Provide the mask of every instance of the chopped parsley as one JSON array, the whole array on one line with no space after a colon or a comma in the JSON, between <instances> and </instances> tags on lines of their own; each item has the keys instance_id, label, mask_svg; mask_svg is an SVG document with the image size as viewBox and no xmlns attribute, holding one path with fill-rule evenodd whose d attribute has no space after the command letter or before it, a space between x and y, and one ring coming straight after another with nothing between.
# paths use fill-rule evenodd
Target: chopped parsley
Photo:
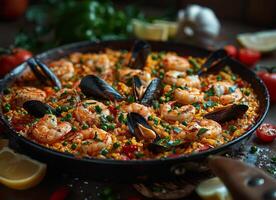
<instances>
[{"instance_id":1,"label":"chopped parsley","mask_svg":"<svg viewBox=\"0 0 276 200\"><path fill-rule=\"evenodd\" d=\"M198 111L200 109L200 105L199 102L192 103L192 104Z\"/></svg>"},{"instance_id":2,"label":"chopped parsley","mask_svg":"<svg viewBox=\"0 0 276 200\"><path fill-rule=\"evenodd\" d=\"M123 114L124 113L120 113L118 117L118 121L121 123L125 123L124 124L127 122L127 118L126 120Z\"/></svg>"},{"instance_id":3,"label":"chopped parsley","mask_svg":"<svg viewBox=\"0 0 276 200\"><path fill-rule=\"evenodd\" d=\"M205 109L213 107L218 105L218 103L210 100L208 101L203 103L203 106Z\"/></svg>"},{"instance_id":4,"label":"chopped parsley","mask_svg":"<svg viewBox=\"0 0 276 200\"><path fill-rule=\"evenodd\" d=\"M116 149L120 147L120 144L117 142L116 141L113 145L113 148Z\"/></svg>"},{"instance_id":5,"label":"chopped parsley","mask_svg":"<svg viewBox=\"0 0 276 200\"><path fill-rule=\"evenodd\" d=\"M197 136L200 136L209 130L210 129L204 128L200 128L197 134Z\"/></svg>"},{"instance_id":6,"label":"chopped parsley","mask_svg":"<svg viewBox=\"0 0 276 200\"><path fill-rule=\"evenodd\" d=\"M179 133L183 130L177 127L173 127L173 131L177 133Z\"/></svg>"},{"instance_id":7,"label":"chopped parsley","mask_svg":"<svg viewBox=\"0 0 276 200\"><path fill-rule=\"evenodd\" d=\"M153 105L154 110L155 109L159 109L160 107L160 105L158 101L154 100L152 105Z\"/></svg>"},{"instance_id":8,"label":"chopped parsley","mask_svg":"<svg viewBox=\"0 0 276 200\"><path fill-rule=\"evenodd\" d=\"M230 125L229 128L229 132L232 133L236 131L237 129L237 127L233 125Z\"/></svg>"},{"instance_id":9,"label":"chopped parsley","mask_svg":"<svg viewBox=\"0 0 276 200\"><path fill-rule=\"evenodd\" d=\"M128 96L127 98L127 102L131 103L135 102L135 100L134 96Z\"/></svg>"},{"instance_id":10,"label":"chopped parsley","mask_svg":"<svg viewBox=\"0 0 276 200\"><path fill-rule=\"evenodd\" d=\"M205 92L205 96L208 97L216 95L215 94L214 88L212 87L206 91Z\"/></svg>"},{"instance_id":11,"label":"chopped parsley","mask_svg":"<svg viewBox=\"0 0 276 200\"><path fill-rule=\"evenodd\" d=\"M98 105L96 105L94 109L95 109L95 110L99 115L102 111L102 108Z\"/></svg>"},{"instance_id":12,"label":"chopped parsley","mask_svg":"<svg viewBox=\"0 0 276 200\"><path fill-rule=\"evenodd\" d=\"M82 125L82 129L84 130L89 128L89 127L86 123Z\"/></svg>"},{"instance_id":13,"label":"chopped parsley","mask_svg":"<svg viewBox=\"0 0 276 200\"><path fill-rule=\"evenodd\" d=\"M6 112L10 111L11 107L12 106L8 103L7 102L4 106L4 111Z\"/></svg>"},{"instance_id":14,"label":"chopped parsley","mask_svg":"<svg viewBox=\"0 0 276 200\"><path fill-rule=\"evenodd\" d=\"M221 81L222 80L222 76L220 75L219 75L216 77L217 81Z\"/></svg>"},{"instance_id":15,"label":"chopped parsley","mask_svg":"<svg viewBox=\"0 0 276 200\"><path fill-rule=\"evenodd\" d=\"M72 143L71 148L73 150L75 150L77 148L77 144L76 143Z\"/></svg>"},{"instance_id":16,"label":"chopped parsley","mask_svg":"<svg viewBox=\"0 0 276 200\"><path fill-rule=\"evenodd\" d=\"M100 153L105 156L106 155L110 152L108 150L104 148L105 149L102 149Z\"/></svg>"}]
</instances>

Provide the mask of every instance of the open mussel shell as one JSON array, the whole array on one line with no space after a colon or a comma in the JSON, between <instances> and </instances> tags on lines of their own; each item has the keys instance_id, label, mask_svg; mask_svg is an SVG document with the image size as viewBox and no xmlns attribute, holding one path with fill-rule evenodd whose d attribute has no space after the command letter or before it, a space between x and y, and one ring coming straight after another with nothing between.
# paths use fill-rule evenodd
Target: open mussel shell
<instances>
[{"instance_id":1,"label":"open mussel shell","mask_svg":"<svg viewBox=\"0 0 276 200\"><path fill-rule=\"evenodd\" d=\"M243 104L232 104L234 105L227 106L214 111L209 113L203 116L205 117L205 118L213 120L219 123L223 123L232 120L234 120L240 117L245 114L248 109L248 106Z\"/></svg>"},{"instance_id":2,"label":"open mussel shell","mask_svg":"<svg viewBox=\"0 0 276 200\"><path fill-rule=\"evenodd\" d=\"M146 136L155 134L155 138L148 144L148 149L154 153L158 153L171 150L171 148L176 147L182 146L185 143L183 142L178 143L180 144L170 146L167 144L165 144L161 141L163 141L159 136L152 128L147 122L145 118L139 114L134 112L132 112L127 115L127 123L130 133L134 136L139 140L144 139Z\"/></svg>"},{"instance_id":3,"label":"open mussel shell","mask_svg":"<svg viewBox=\"0 0 276 200\"><path fill-rule=\"evenodd\" d=\"M131 58L129 63L129 67L135 69L143 69L143 68L145 65L147 58L151 51L151 49L150 45L146 42L141 40L139 40L135 41L135 42L131 52Z\"/></svg>"},{"instance_id":4,"label":"open mussel shell","mask_svg":"<svg viewBox=\"0 0 276 200\"><path fill-rule=\"evenodd\" d=\"M226 66L230 66L234 63L233 62L232 58L228 57L227 57L225 58L224 58L219 61L211 67L209 68L205 71L200 71L198 75L200 76L204 76L210 74L214 74L220 71Z\"/></svg>"},{"instance_id":5,"label":"open mussel shell","mask_svg":"<svg viewBox=\"0 0 276 200\"><path fill-rule=\"evenodd\" d=\"M81 90L86 96L91 97L108 100L115 100L120 101L118 100L123 100L124 98L121 94L110 85L102 79L94 75L88 75L83 78L82 79L79 86Z\"/></svg>"},{"instance_id":6,"label":"open mussel shell","mask_svg":"<svg viewBox=\"0 0 276 200\"><path fill-rule=\"evenodd\" d=\"M218 49L220 50L215 51L210 55L202 66L202 68L198 73L199 76L202 76L206 74L214 73L219 71L225 66L226 66L229 61L230 57L229 59L227 52L223 49Z\"/></svg>"},{"instance_id":7,"label":"open mussel shell","mask_svg":"<svg viewBox=\"0 0 276 200\"><path fill-rule=\"evenodd\" d=\"M143 96L141 100L141 104L149 106L152 105L153 100L155 100L159 98L161 93L162 87L161 80L160 78L156 78L154 79L153 79L145 91Z\"/></svg>"},{"instance_id":8,"label":"open mussel shell","mask_svg":"<svg viewBox=\"0 0 276 200\"><path fill-rule=\"evenodd\" d=\"M147 132L147 133L151 132L151 134L156 134L149 124L147 122L145 118L139 114L134 112L129 112L127 116L127 123L130 133L138 139L140 140L143 139L143 135L147 134L144 132ZM143 132L141 131L145 131Z\"/></svg>"},{"instance_id":9,"label":"open mussel shell","mask_svg":"<svg viewBox=\"0 0 276 200\"><path fill-rule=\"evenodd\" d=\"M42 62L39 60L35 58L31 58L27 60L27 62L30 67L32 71L39 80L44 83L49 83L50 81L50 84L60 89L62 88L62 85L60 81L56 75L49 69L47 65L46 65Z\"/></svg>"},{"instance_id":10,"label":"open mussel shell","mask_svg":"<svg viewBox=\"0 0 276 200\"><path fill-rule=\"evenodd\" d=\"M27 112L28 110L28 113L37 118L41 118L46 114L53 114L57 115L58 114L54 108L53 108L49 105L40 101L36 100L28 100L30 101L26 101L23 105L23 107Z\"/></svg>"},{"instance_id":11,"label":"open mussel shell","mask_svg":"<svg viewBox=\"0 0 276 200\"><path fill-rule=\"evenodd\" d=\"M141 81L139 77L138 76L134 76L132 80L133 93L134 95L136 103L137 102L139 102L142 97L144 92L143 90L143 86Z\"/></svg>"}]
</instances>

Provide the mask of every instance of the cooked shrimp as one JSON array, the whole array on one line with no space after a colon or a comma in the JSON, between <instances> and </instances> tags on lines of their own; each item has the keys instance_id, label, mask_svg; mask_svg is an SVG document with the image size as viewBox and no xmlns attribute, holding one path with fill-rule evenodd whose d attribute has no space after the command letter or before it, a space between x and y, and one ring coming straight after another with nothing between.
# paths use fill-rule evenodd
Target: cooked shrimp
<instances>
[{"instance_id":1,"label":"cooked shrimp","mask_svg":"<svg viewBox=\"0 0 276 200\"><path fill-rule=\"evenodd\" d=\"M224 105L230 104L240 100L242 97L242 93L239 88L238 88L230 83L223 81L225 82L218 82L213 85L214 91L216 96L218 96L221 103Z\"/></svg>"},{"instance_id":2,"label":"cooked shrimp","mask_svg":"<svg viewBox=\"0 0 276 200\"><path fill-rule=\"evenodd\" d=\"M199 90L195 88L191 88L183 89L177 88L174 92L174 101L175 99L178 103L185 104L191 104L197 102L203 102L203 97L204 97L203 93Z\"/></svg>"},{"instance_id":3,"label":"cooked shrimp","mask_svg":"<svg viewBox=\"0 0 276 200\"><path fill-rule=\"evenodd\" d=\"M186 74L185 72L175 71L168 71L167 73L166 71L164 78L164 82L168 84L175 84L177 86L186 86L191 87L200 88L201 84L198 75L194 75L186 76Z\"/></svg>"},{"instance_id":4,"label":"cooked shrimp","mask_svg":"<svg viewBox=\"0 0 276 200\"><path fill-rule=\"evenodd\" d=\"M46 97L46 95L45 91L32 87L23 87L16 90L14 96L13 95L14 104L19 107L23 107L21 106L25 103L24 102L31 100L35 100L44 101Z\"/></svg>"},{"instance_id":5,"label":"cooked shrimp","mask_svg":"<svg viewBox=\"0 0 276 200\"><path fill-rule=\"evenodd\" d=\"M119 69L118 72L119 76L119 80L125 82L129 79L136 75L139 77L142 82L142 84L146 86L150 83L151 79L151 74L145 71L144 71L137 69L132 69L126 68L124 69Z\"/></svg>"},{"instance_id":6,"label":"cooked shrimp","mask_svg":"<svg viewBox=\"0 0 276 200\"><path fill-rule=\"evenodd\" d=\"M163 57L163 61L164 67L166 71L173 70L185 72L186 71L190 68L190 65L187 59L184 58L176 55L167 55Z\"/></svg>"},{"instance_id":7,"label":"cooked shrimp","mask_svg":"<svg viewBox=\"0 0 276 200\"><path fill-rule=\"evenodd\" d=\"M152 108L148 107L138 103L132 103L128 105L124 105L120 108L126 112L134 112L138 113L143 116L143 117L147 119L153 112Z\"/></svg>"},{"instance_id":8,"label":"cooked shrimp","mask_svg":"<svg viewBox=\"0 0 276 200\"><path fill-rule=\"evenodd\" d=\"M78 134L82 135L83 139L82 147L82 151L86 154L90 155L91 156L97 156L101 150L105 149L109 149L112 143L112 139L111 135L107 132L94 126L92 129L91 127L85 130L80 131Z\"/></svg>"},{"instance_id":9,"label":"cooked shrimp","mask_svg":"<svg viewBox=\"0 0 276 200\"><path fill-rule=\"evenodd\" d=\"M197 138L201 138L202 137L210 139L214 139L219 138L219 137L222 132L222 128L220 124L215 121L208 119L200 119L202 120L193 121L187 126L187 130L188 132L187 137L193 140Z\"/></svg>"},{"instance_id":10,"label":"cooked shrimp","mask_svg":"<svg viewBox=\"0 0 276 200\"><path fill-rule=\"evenodd\" d=\"M100 117L101 115L104 116L110 115L110 112L107 106L102 103L95 100L88 100L84 101L80 104L77 107L74 111L74 115L78 121L82 123L84 122L88 124L94 124L94 123L98 124L100 121Z\"/></svg>"},{"instance_id":11,"label":"cooked shrimp","mask_svg":"<svg viewBox=\"0 0 276 200\"><path fill-rule=\"evenodd\" d=\"M56 61L51 63L50 66L53 71L58 77L59 78L63 80L68 80L74 76L74 67L72 62L62 59L63 60Z\"/></svg>"},{"instance_id":12,"label":"cooked shrimp","mask_svg":"<svg viewBox=\"0 0 276 200\"><path fill-rule=\"evenodd\" d=\"M42 143L48 144L52 144L59 141L60 140L68 133L71 131L71 124L67 122L59 122L58 124L57 118L56 116L51 114L47 114L36 123L31 131L31 135L32 135L34 139Z\"/></svg>"},{"instance_id":13,"label":"cooked shrimp","mask_svg":"<svg viewBox=\"0 0 276 200\"><path fill-rule=\"evenodd\" d=\"M193 118L195 114L195 107L191 105L187 105L179 107L180 108L173 108L172 105L173 101L168 103L163 104L160 106L160 110L161 118L168 121L177 121L181 122L185 121L186 122L190 122Z\"/></svg>"}]
</instances>

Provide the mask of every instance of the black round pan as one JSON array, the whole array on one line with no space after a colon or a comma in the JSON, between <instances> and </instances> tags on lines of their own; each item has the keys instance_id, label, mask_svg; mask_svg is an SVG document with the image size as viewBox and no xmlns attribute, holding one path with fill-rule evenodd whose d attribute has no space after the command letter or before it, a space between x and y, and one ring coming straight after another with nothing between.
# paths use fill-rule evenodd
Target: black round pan
<instances>
[{"instance_id":1,"label":"black round pan","mask_svg":"<svg viewBox=\"0 0 276 200\"><path fill-rule=\"evenodd\" d=\"M19 135L9 125L5 119L1 107L0 114L1 119L6 129L6 133L14 144L18 146L21 151L34 158L63 170L80 175L88 176L101 180L130 181L138 180L142 181L154 178L157 179L169 178L181 175L189 170L198 172L205 169L205 159L210 155L221 154L234 145L239 144L251 135L262 122L266 116L269 106L269 98L267 90L262 81L257 77L255 73L251 71L235 60L231 60L230 66L234 72L238 74L244 79L252 85L260 103L259 116L256 123L252 125L248 131L238 138L230 142L219 147L202 152L196 153L189 155L185 155L175 158L170 158L155 160L133 160L125 161L106 159L76 158L72 155L60 152L46 148ZM63 57L75 52L98 52L106 48L117 49L125 49L130 50L134 42L133 40L124 40L122 41L88 42L76 43L56 48L37 55L36 57L47 63L49 61ZM200 57L206 57L210 52L206 50L192 46L181 44L166 42L150 42L153 51L174 51L183 56L188 55ZM27 69L27 64L23 63L6 76L1 82L1 95L0 100L2 99L3 89L8 86L19 77L21 73Z\"/></svg>"}]
</instances>

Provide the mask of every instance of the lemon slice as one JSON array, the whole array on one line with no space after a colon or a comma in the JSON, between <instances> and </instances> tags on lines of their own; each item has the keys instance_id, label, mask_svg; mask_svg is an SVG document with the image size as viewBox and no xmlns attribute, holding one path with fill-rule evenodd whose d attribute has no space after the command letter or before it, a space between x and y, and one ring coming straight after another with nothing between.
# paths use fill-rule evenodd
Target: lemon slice
<instances>
[{"instance_id":1,"label":"lemon slice","mask_svg":"<svg viewBox=\"0 0 276 200\"><path fill-rule=\"evenodd\" d=\"M166 41L167 40L169 35L168 30L164 25L155 24L144 22L140 20L135 19L133 20L132 21L133 27L133 31L135 36L141 39L148 40Z\"/></svg>"},{"instance_id":2,"label":"lemon slice","mask_svg":"<svg viewBox=\"0 0 276 200\"><path fill-rule=\"evenodd\" d=\"M0 150L3 148L8 146L8 140L6 139L0 139Z\"/></svg>"},{"instance_id":3,"label":"lemon slice","mask_svg":"<svg viewBox=\"0 0 276 200\"><path fill-rule=\"evenodd\" d=\"M21 190L30 188L36 185L42 180L45 175L46 169L46 165L23 155L15 153L15 152L7 147L4 147L0 152L0 183L1 183L11 188Z\"/></svg>"},{"instance_id":4,"label":"lemon slice","mask_svg":"<svg viewBox=\"0 0 276 200\"><path fill-rule=\"evenodd\" d=\"M249 34L251 33L239 34L237 37L238 41L244 46L248 48L256 50L262 52L267 52L271 51L276 50L276 30L272 31L265 31Z\"/></svg>"},{"instance_id":5,"label":"lemon slice","mask_svg":"<svg viewBox=\"0 0 276 200\"><path fill-rule=\"evenodd\" d=\"M227 189L218 177L214 177L216 178L207 179L209 180L204 181L197 186L196 191L197 193L202 199L207 200L230 200L232 199Z\"/></svg>"},{"instance_id":6,"label":"lemon slice","mask_svg":"<svg viewBox=\"0 0 276 200\"><path fill-rule=\"evenodd\" d=\"M172 38L176 36L178 28L178 24L177 22L162 20L154 20L153 23L156 24L164 26L168 29L168 33L170 38Z\"/></svg>"}]
</instances>

